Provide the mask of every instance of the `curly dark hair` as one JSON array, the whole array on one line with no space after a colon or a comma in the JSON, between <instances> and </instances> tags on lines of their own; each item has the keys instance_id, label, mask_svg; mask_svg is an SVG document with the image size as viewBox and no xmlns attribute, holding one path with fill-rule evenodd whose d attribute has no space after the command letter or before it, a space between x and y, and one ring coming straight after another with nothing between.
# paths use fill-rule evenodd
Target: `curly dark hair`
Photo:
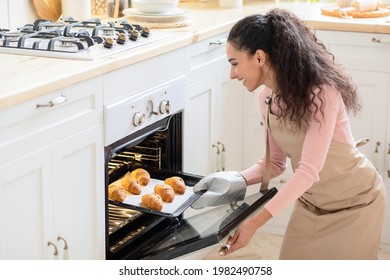
<instances>
[{"instance_id":1,"label":"curly dark hair","mask_svg":"<svg viewBox=\"0 0 390 280\"><path fill-rule=\"evenodd\" d=\"M319 109L323 116L323 98L324 92L323 85L333 85L341 94L348 111L355 114L361 109L356 88L350 76L344 70L341 65L336 64L334 57L318 39L305 23L292 13L284 9L274 8L264 15L258 14L247 16L236 23L231 30L228 37L228 41L235 49L246 52L252 56L259 48L268 54L272 68L274 69L276 86L276 101L279 107L284 103L281 118L284 122L288 119L293 121L299 129L304 122L308 121L311 106L315 97L314 92L319 89L318 96L321 104L319 108L315 107L316 113Z\"/></svg>"}]
</instances>

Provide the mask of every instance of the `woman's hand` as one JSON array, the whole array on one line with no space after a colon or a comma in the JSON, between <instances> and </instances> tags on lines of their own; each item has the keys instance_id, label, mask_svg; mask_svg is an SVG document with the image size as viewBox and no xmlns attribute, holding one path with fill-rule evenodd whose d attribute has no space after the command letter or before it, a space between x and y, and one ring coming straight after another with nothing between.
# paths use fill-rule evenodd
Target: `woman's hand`
<instances>
[{"instance_id":1,"label":"woman's hand","mask_svg":"<svg viewBox=\"0 0 390 280\"><path fill-rule=\"evenodd\" d=\"M257 230L269 220L272 216L264 207L261 211L254 216L244 221L238 228L233 235L229 237L226 243L228 245L232 245L226 253L226 255L230 254L248 245L249 242Z\"/></svg>"}]
</instances>

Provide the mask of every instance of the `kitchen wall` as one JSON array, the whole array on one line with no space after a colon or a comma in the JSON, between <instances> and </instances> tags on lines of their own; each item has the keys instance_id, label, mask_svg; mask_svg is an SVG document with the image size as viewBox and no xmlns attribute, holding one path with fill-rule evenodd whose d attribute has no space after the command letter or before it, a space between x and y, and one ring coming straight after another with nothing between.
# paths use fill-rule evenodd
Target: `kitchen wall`
<instances>
[{"instance_id":1,"label":"kitchen wall","mask_svg":"<svg viewBox=\"0 0 390 280\"><path fill-rule=\"evenodd\" d=\"M32 23L37 17L33 5L32 0L0 0L0 27L7 27L11 29L15 29L22 26L27 23ZM4 14L7 13L8 17Z\"/></svg>"}]
</instances>

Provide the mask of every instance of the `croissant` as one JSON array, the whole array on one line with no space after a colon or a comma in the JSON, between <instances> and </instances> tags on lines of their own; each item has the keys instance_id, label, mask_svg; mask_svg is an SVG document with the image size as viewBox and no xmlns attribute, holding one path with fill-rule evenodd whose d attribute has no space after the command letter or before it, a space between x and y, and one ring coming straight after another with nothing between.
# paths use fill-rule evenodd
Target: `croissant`
<instances>
[{"instance_id":1,"label":"croissant","mask_svg":"<svg viewBox=\"0 0 390 280\"><path fill-rule=\"evenodd\" d=\"M126 191L124 187L119 185L115 185L113 184L108 187L108 195L110 199L115 201L122 202L126 199Z\"/></svg>"},{"instance_id":2,"label":"croissant","mask_svg":"<svg viewBox=\"0 0 390 280\"><path fill-rule=\"evenodd\" d=\"M121 179L121 185L130 193L138 195L141 193L141 187L137 179L129 177L130 176L126 176Z\"/></svg>"},{"instance_id":3,"label":"croissant","mask_svg":"<svg viewBox=\"0 0 390 280\"><path fill-rule=\"evenodd\" d=\"M133 170L131 173L131 177L137 179L142 186L146 186L149 183L150 179L150 175L145 169L140 168Z\"/></svg>"},{"instance_id":4,"label":"croissant","mask_svg":"<svg viewBox=\"0 0 390 280\"><path fill-rule=\"evenodd\" d=\"M174 199L175 195L174 191L172 187L166 184L157 184L154 188L154 192L159 195L162 199L164 201L168 202L172 202Z\"/></svg>"},{"instance_id":5,"label":"croissant","mask_svg":"<svg viewBox=\"0 0 390 280\"><path fill-rule=\"evenodd\" d=\"M165 179L164 183L171 186L173 188L174 192L180 194L184 194L186 190L186 186L184 181L181 177L175 176Z\"/></svg>"},{"instance_id":6,"label":"croissant","mask_svg":"<svg viewBox=\"0 0 390 280\"><path fill-rule=\"evenodd\" d=\"M141 199L142 203L148 208L152 209L153 210L161 211L163 206L163 202L161 197L158 194L154 193L149 193L144 195L143 195Z\"/></svg>"}]
</instances>

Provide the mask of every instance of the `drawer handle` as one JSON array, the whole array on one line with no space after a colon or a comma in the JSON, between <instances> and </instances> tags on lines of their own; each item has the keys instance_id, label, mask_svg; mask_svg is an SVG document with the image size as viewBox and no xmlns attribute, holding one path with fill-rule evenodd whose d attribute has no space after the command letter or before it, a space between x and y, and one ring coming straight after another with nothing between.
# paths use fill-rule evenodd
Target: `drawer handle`
<instances>
[{"instance_id":1,"label":"drawer handle","mask_svg":"<svg viewBox=\"0 0 390 280\"><path fill-rule=\"evenodd\" d=\"M224 39L220 39L216 41L213 41L209 42L210 47L212 45L225 45L227 43L227 39L225 37Z\"/></svg>"},{"instance_id":2,"label":"drawer handle","mask_svg":"<svg viewBox=\"0 0 390 280\"><path fill-rule=\"evenodd\" d=\"M62 96L57 97L45 104L37 104L36 106L37 108L44 107L53 107L64 103L68 101L68 97L64 95L60 95Z\"/></svg>"},{"instance_id":3,"label":"drawer handle","mask_svg":"<svg viewBox=\"0 0 390 280\"><path fill-rule=\"evenodd\" d=\"M377 38L373 37L371 41L375 43L390 44L390 39Z\"/></svg>"}]
</instances>

